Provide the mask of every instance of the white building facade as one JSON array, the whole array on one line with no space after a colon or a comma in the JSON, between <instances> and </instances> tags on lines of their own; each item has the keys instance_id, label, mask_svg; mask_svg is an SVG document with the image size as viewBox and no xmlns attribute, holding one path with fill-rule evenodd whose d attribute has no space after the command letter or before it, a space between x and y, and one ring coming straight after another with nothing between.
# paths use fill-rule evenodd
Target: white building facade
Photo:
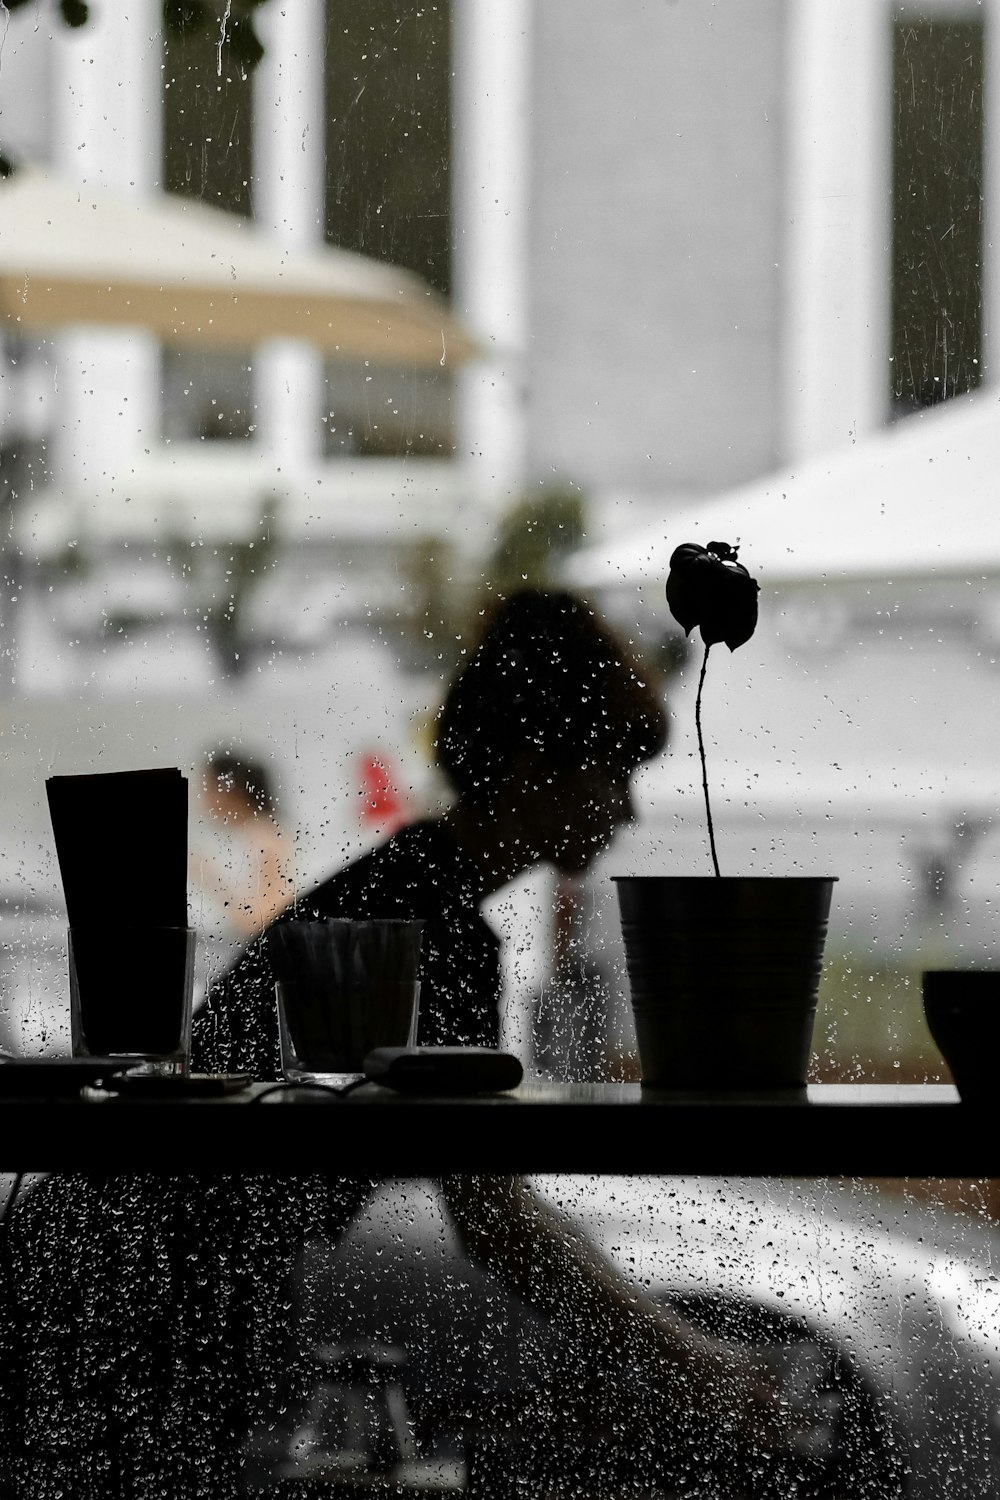
<instances>
[{"instance_id":1,"label":"white building facade","mask_svg":"<svg viewBox=\"0 0 1000 1500\"><path fill-rule=\"evenodd\" d=\"M449 8L451 257L452 304L483 342L487 357L433 397L447 409L448 447L440 456L331 454L323 439L324 365L306 346L257 346L249 363L250 440L227 447L237 490L249 455L291 477L290 493L322 491L321 512L330 535L356 530L355 475L377 535L396 524L466 540L473 553L502 507L529 486L561 482L638 509L709 495L792 461L855 442L890 418L894 28L907 21L967 22L984 30L983 119L996 132L995 6L948 0L913 8L881 0L773 0L703 6L648 3L612 10L594 0L466 0ZM43 163L69 180L142 196L164 186L164 51L159 0L95 7L89 25L72 31L40 0L8 15L0 71L0 145L13 159ZM22 348L17 368L5 367L5 431L46 436L47 478L67 501L85 494L89 523L121 531L122 486L140 515L147 486L164 505L163 470L187 462L184 437L163 438L167 376L152 339L91 328L58 332L39 354ZM338 49L336 5L268 0L259 13L265 56L253 74L249 140L238 143L251 164L253 212L263 231L291 246L322 243L329 216L327 79ZM1000 154L984 143L983 349L997 284L990 186ZM225 158L234 142L205 138L203 153ZM221 37L201 50L231 70Z\"/></svg>"}]
</instances>

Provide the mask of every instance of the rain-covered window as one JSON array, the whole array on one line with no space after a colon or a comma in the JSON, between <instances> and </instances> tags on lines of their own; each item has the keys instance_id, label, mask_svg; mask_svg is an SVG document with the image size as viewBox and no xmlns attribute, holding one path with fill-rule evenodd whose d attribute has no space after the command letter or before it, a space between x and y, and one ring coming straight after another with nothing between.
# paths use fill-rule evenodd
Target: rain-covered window
<instances>
[{"instance_id":1,"label":"rain-covered window","mask_svg":"<svg viewBox=\"0 0 1000 1500\"><path fill-rule=\"evenodd\" d=\"M178 770L187 779L183 886L192 934L198 1073L254 1073L254 1089L285 1083L272 972L260 936L327 885L363 904L371 865L396 834L413 858L403 896L431 903L418 1036L514 1055L531 1087L639 1091L644 1070L615 876L694 875L703 915L719 875L834 880L803 1066L812 1099L827 1089L925 1087L952 1101L954 1076L923 1012L923 973L998 968L999 463L992 349L1000 298L1000 0L0 0L0 1085L10 1060L67 1058L72 1049L69 914L46 783L56 775ZM248 1495L326 1486L332 1474L368 1490L375 1470L401 1491L511 1497L853 1495L865 1500L997 1495L999 1193L992 1181L676 1176L670 1113L661 1118L662 1174L472 1181L340 1178L355 1100L331 1119L330 1159L303 1188L261 1159L252 1182L16 1181L17 1134L0 1164L0 1450L12 1400L23 1418L19 1494L212 1496L225 1450ZM540 624L503 640L460 712L450 689L509 602L567 591L602 621L634 665L620 734L618 657L603 636L592 689ZM720 629L707 659L700 605L673 609L665 593L671 557L681 543L731 547L760 588L754 629ZM784 1455L761 1490L760 1471L698 1467L754 1425L757 1376L778 1383ZM143 900L152 863L102 865L114 829L92 839L91 898L111 921ZM695 988L719 933L682 919L668 942ZM728 1376L684 1400L671 1357L718 1355ZM554 1258L534 1254L554 1224L580 1231Z\"/></svg>"}]
</instances>

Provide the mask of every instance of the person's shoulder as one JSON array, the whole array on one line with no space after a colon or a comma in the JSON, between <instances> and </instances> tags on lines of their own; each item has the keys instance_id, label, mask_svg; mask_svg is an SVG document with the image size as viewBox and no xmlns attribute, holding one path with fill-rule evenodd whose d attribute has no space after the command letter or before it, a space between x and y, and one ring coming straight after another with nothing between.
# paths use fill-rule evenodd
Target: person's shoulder
<instances>
[{"instance_id":1,"label":"person's shoulder","mask_svg":"<svg viewBox=\"0 0 1000 1500\"><path fill-rule=\"evenodd\" d=\"M424 841L423 823L409 823L404 828L342 865L302 895L295 904L299 915L337 916L346 900L385 882L388 876L420 864Z\"/></svg>"},{"instance_id":2,"label":"person's shoulder","mask_svg":"<svg viewBox=\"0 0 1000 1500\"><path fill-rule=\"evenodd\" d=\"M410 908L422 893L433 906L439 904L441 879L455 855L449 837L434 819L425 819L407 825L377 845L334 872L295 902L298 916L358 915L363 908L375 914L376 905L388 910L398 904Z\"/></svg>"}]
</instances>

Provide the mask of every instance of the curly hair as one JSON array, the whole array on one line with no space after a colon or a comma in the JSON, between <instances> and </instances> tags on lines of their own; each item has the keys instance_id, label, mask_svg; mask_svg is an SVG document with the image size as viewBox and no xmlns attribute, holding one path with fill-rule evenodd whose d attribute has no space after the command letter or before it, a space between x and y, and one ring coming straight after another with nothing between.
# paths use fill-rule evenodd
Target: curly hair
<instances>
[{"instance_id":1,"label":"curly hair","mask_svg":"<svg viewBox=\"0 0 1000 1500\"><path fill-rule=\"evenodd\" d=\"M481 800L506 779L516 758L524 752L536 751L557 769L583 769L600 763L623 775L664 749L667 741L667 714L649 670L640 664L587 603L567 592L524 589L503 600L488 618L478 646L450 686L439 715L435 747L437 762L456 792Z\"/></svg>"}]
</instances>

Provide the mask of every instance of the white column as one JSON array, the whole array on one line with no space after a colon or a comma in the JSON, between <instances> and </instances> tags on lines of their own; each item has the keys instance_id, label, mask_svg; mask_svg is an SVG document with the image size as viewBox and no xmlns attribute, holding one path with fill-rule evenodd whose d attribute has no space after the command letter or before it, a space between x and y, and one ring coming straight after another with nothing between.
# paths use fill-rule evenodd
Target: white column
<instances>
[{"instance_id":1,"label":"white column","mask_svg":"<svg viewBox=\"0 0 1000 1500\"><path fill-rule=\"evenodd\" d=\"M288 247L306 247L324 242L324 60L325 38L324 9L321 0L269 0L256 22L265 52L254 79L254 210L257 221ZM285 470L316 461L320 454L322 358L318 351L299 341L275 340L259 347L255 354L254 384L258 429L264 452Z\"/></svg>"},{"instance_id":2,"label":"white column","mask_svg":"<svg viewBox=\"0 0 1000 1500\"><path fill-rule=\"evenodd\" d=\"M64 176L95 188L138 194L154 190L161 180L162 97L162 47L159 0L122 0L121 4L92 6L90 24L77 30L54 24L53 168ZM104 490L106 477L128 466L129 453L151 446L159 437L159 365L157 340L139 330L115 331L87 326L60 335L56 349L59 423L53 435L58 480L69 490L94 482Z\"/></svg>"},{"instance_id":3,"label":"white column","mask_svg":"<svg viewBox=\"0 0 1000 1500\"><path fill-rule=\"evenodd\" d=\"M457 0L454 9L453 189L454 245L453 301L456 311L487 348L488 360L462 373L458 380L460 451L469 470L469 493L489 514L521 489L525 480L525 368L528 334L527 286L528 224L530 205L530 92L531 0Z\"/></svg>"},{"instance_id":4,"label":"white column","mask_svg":"<svg viewBox=\"0 0 1000 1500\"><path fill-rule=\"evenodd\" d=\"M122 191L145 191L161 181L162 105L162 66L161 7L157 0L123 0L117 5L91 5L89 24L75 29L53 23L52 45L56 50L58 73L54 98L56 138L54 143L59 168L77 181Z\"/></svg>"},{"instance_id":5,"label":"white column","mask_svg":"<svg viewBox=\"0 0 1000 1500\"><path fill-rule=\"evenodd\" d=\"M889 329L891 203L891 5L885 0L798 0L785 11L788 18L786 139L788 144L783 368L785 376L783 461L792 461L850 444L884 424L890 404Z\"/></svg>"}]
</instances>

